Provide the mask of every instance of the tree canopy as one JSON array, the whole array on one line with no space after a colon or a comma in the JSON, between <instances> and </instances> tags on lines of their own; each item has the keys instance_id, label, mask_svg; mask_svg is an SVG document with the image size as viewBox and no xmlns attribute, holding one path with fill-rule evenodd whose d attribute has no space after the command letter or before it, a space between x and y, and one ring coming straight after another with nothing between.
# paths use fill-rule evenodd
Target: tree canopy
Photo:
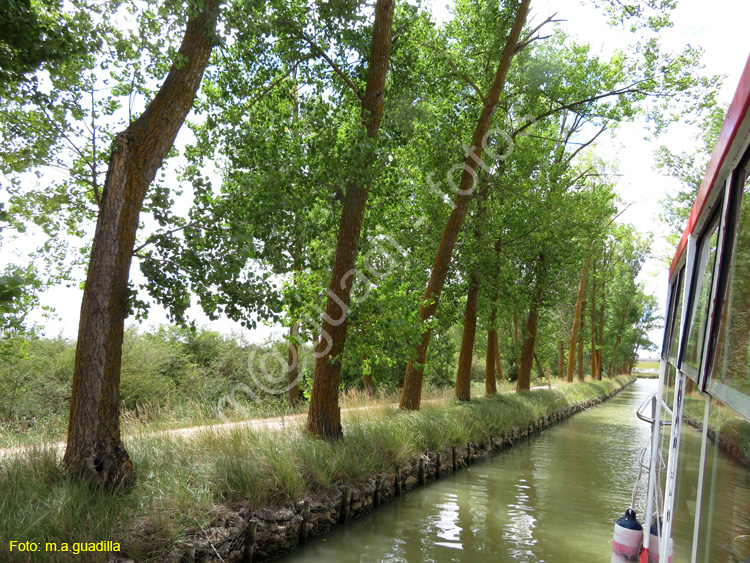
<instances>
[{"instance_id":1,"label":"tree canopy","mask_svg":"<svg viewBox=\"0 0 750 563\"><path fill-rule=\"evenodd\" d=\"M196 302L210 318L228 317L251 329L259 322L282 323L288 330L290 384L323 385L334 408L339 386L404 386L403 408L418 408L422 382L466 382L486 344L489 372L518 380L518 389L527 389L533 368L555 374L566 349L570 362L588 355L586 370L595 377L629 368L654 322L655 303L636 280L649 243L617 219L621 210L609 164L599 156L596 143L623 123L642 117L656 134L684 116L706 113L706 143L715 133L714 93L719 79L702 73L699 48L669 52L659 42L674 2L590 2L615 27L629 31L631 40L609 53L595 52L584 37L573 38L563 30L556 14L546 14L532 1L457 0L447 21L438 23L420 2L225 1L216 28L207 29L210 56L192 114L188 143L143 161L143 201L135 206L134 241L127 253L125 307L115 316L147 316L149 303L164 305L175 324L190 324L189 307ZM91 277L95 227L104 220L109 174L124 141L120 134L141 126L155 134L165 123L148 122L151 104L165 79L188 65L178 41L204 2L109 2L93 6L78 2L13 0L0 18L0 180L7 193L0 209L0 233L4 245L31 230L45 241L28 261L0 272L0 313L19 327L41 288ZM661 150L658 162L694 186L694 169L687 156ZM308 347L317 358L315 369L297 371L298 349ZM180 170L154 177L162 161L180 153ZM686 191L665 213L675 223ZM133 257L145 281L135 282L128 268ZM310 430L325 436L340 433L335 424Z\"/></svg>"}]
</instances>

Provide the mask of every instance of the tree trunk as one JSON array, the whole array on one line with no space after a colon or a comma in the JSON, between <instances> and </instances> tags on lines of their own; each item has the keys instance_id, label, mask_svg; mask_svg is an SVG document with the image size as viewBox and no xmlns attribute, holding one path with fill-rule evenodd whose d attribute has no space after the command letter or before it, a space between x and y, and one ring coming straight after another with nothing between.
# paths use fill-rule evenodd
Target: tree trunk
<instances>
[{"instance_id":1,"label":"tree trunk","mask_svg":"<svg viewBox=\"0 0 750 563\"><path fill-rule=\"evenodd\" d=\"M135 480L134 468L121 442L119 385L124 321L128 306L128 281L140 211L149 186L169 151L180 128L191 108L213 45L211 40L218 10L218 0L206 0L199 11L190 16L177 58L164 83L142 115L114 140L92 247L82 303L73 379L65 463L70 473L104 486L130 486Z\"/></svg>"},{"instance_id":2,"label":"tree trunk","mask_svg":"<svg viewBox=\"0 0 750 563\"><path fill-rule=\"evenodd\" d=\"M558 377L561 379L565 378L565 359L564 354L565 342L562 340L558 340Z\"/></svg>"},{"instance_id":3,"label":"tree trunk","mask_svg":"<svg viewBox=\"0 0 750 563\"><path fill-rule=\"evenodd\" d=\"M488 331L488 352L492 346L494 360L494 364L497 381L502 383L503 379L503 374L499 346L499 341L497 329L497 306L500 294L498 286L492 298L490 320L489 319L490 327ZM494 380L495 374L494 374L486 375L486 390L487 394L493 394L497 392L497 388ZM502 246L502 242L499 238L495 243L494 249L496 254L500 254ZM500 271L499 263L496 268L495 275L496 284L499 277ZM489 384L487 378L493 376L493 383ZM490 389L495 389L491 393Z\"/></svg>"},{"instance_id":4,"label":"tree trunk","mask_svg":"<svg viewBox=\"0 0 750 563\"><path fill-rule=\"evenodd\" d=\"M578 337L578 333L581 317L581 313L583 294L585 283L586 267L584 267L581 274L577 293L577 297L571 337L570 341L566 381L572 383L575 367L576 349Z\"/></svg>"},{"instance_id":5,"label":"tree trunk","mask_svg":"<svg viewBox=\"0 0 750 563\"><path fill-rule=\"evenodd\" d=\"M494 333L494 342L495 354L496 368L497 378L499 382L502 382L504 377L501 362L501 357L499 349L499 340L497 331L493 331Z\"/></svg>"},{"instance_id":6,"label":"tree trunk","mask_svg":"<svg viewBox=\"0 0 750 563\"><path fill-rule=\"evenodd\" d=\"M517 374L520 369L520 360L519 349L523 346L519 346L518 329L518 312L514 312L513 323L513 337L514 357L514 361Z\"/></svg>"},{"instance_id":7,"label":"tree trunk","mask_svg":"<svg viewBox=\"0 0 750 563\"><path fill-rule=\"evenodd\" d=\"M504 88L506 76L517 47L520 34L525 23L531 0L521 0L496 72L473 136L473 149L467 156L454 206L443 233L435 258L420 313L423 331L421 340L416 349L416 357L408 363L401 400L400 407L407 410L418 410L420 405L423 374L431 332L425 325L435 315L444 283L449 270L453 250L461 227L473 195L474 181L487 139L487 135L502 92Z\"/></svg>"},{"instance_id":8,"label":"tree trunk","mask_svg":"<svg viewBox=\"0 0 750 563\"><path fill-rule=\"evenodd\" d=\"M362 375L363 379L363 385L366 396L373 397L374 395L374 384L371 369L368 364L368 360L367 355L363 353L361 357L363 373ZM366 332L363 327L360 332L363 343L366 336Z\"/></svg>"},{"instance_id":9,"label":"tree trunk","mask_svg":"<svg viewBox=\"0 0 750 563\"><path fill-rule=\"evenodd\" d=\"M465 309L462 339L457 372L455 391L456 399L460 401L470 401L471 371L476 332L480 279L477 264L470 264L471 271ZM475 226L473 232L475 243L481 241L482 237L481 222L483 221L486 208L484 204L489 192L488 186L484 184L477 195L478 207L474 216ZM497 244L494 250L499 251ZM492 380L494 386L494 374ZM489 376L486 374L485 381Z\"/></svg>"},{"instance_id":10,"label":"tree trunk","mask_svg":"<svg viewBox=\"0 0 750 563\"><path fill-rule=\"evenodd\" d=\"M580 336L578 346L578 377L579 381L584 381L585 377L584 370L584 348L585 338L584 334L585 330L585 320L586 302L584 298L581 309L581 315Z\"/></svg>"},{"instance_id":11,"label":"tree trunk","mask_svg":"<svg viewBox=\"0 0 750 563\"><path fill-rule=\"evenodd\" d=\"M493 395L497 393L497 389L495 377L496 367L499 364L498 351L497 331L493 329L489 329L487 336L487 351L486 362L485 385L485 395ZM498 373L498 379L502 380L502 375Z\"/></svg>"},{"instance_id":12,"label":"tree trunk","mask_svg":"<svg viewBox=\"0 0 750 563\"><path fill-rule=\"evenodd\" d=\"M602 302L600 308L598 338L597 363L597 379L601 381L603 372L603 340L605 317L605 313L606 293L602 293Z\"/></svg>"},{"instance_id":13,"label":"tree trunk","mask_svg":"<svg viewBox=\"0 0 750 563\"><path fill-rule=\"evenodd\" d=\"M336 249L325 314L323 319L322 336L327 343L324 347L322 339L317 359L306 430L311 434L326 438L336 438L342 435L338 399L341 370L341 359L344 349L348 325L347 318L353 281L353 276L370 181L362 182L358 179L351 179L348 184L344 196ZM383 111L385 83L389 64L392 40L392 28L395 0L377 0L366 88L362 104L363 114L368 137L373 138L377 136ZM374 153L370 154L362 175L366 179L373 164Z\"/></svg>"},{"instance_id":14,"label":"tree trunk","mask_svg":"<svg viewBox=\"0 0 750 563\"><path fill-rule=\"evenodd\" d=\"M596 315L597 311L596 306L596 260L594 260L592 269L591 286L592 286L591 299L591 376L593 380L599 379L597 375L597 348L596 344L597 340L596 321Z\"/></svg>"},{"instance_id":15,"label":"tree trunk","mask_svg":"<svg viewBox=\"0 0 750 563\"><path fill-rule=\"evenodd\" d=\"M544 293L543 289L539 288L535 297L531 304L524 334L524 341L520 367L518 374L517 387L517 391L529 390L532 365L533 364L535 341L537 332L538 324L539 309L541 305Z\"/></svg>"},{"instance_id":16,"label":"tree trunk","mask_svg":"<svg viewBox=\"0 0 750 563\"><path fill-rule=\"evenodd\" d=\"M462 342L459 356L458 369L455 390L456 399L460 401L470 401L471 371L476 330L479 289L479 278L476 273L471 276L465 309Z\"/></svg>"},{"instance_id":17,"label":"tree trunk","mask_svg":"<svg viewBox=\"0 0 750 563\"><path fill-rule=\"evenodd\" d=\"M497 394L497 387L495 381L496 373L498 381L502 382L503 377L499 349L499 344L496 323L497 325L497 304L499 297L499 290L496 290L492 301L492 307L489 322L489 327L487 335L487 351L486 366L485 389L487 395ZM499 244L496 244L495 250L499 252ZM499 266L495 273L499 275Z\"/></svg>"},{"instance_id":18,"label":"tree trunk","mask_svg":"<svg viewBox=\"0 0 750 563\"><path fill-rule=\"evenodd\" d=\"M538 378L543 381L545 378L544 370L543 369L536 353L533 354L534 359L537 369L538 374Z\"/></svg>"},{"instance_id":19,"label":"tree trunk","mask_svg":"<svg viewBox=\"0 0 750 563\"><path fill-rule=\"evenodd\" d=\"M298 405L300 399L299 380L299 369L298 344L300 323L294 323L290 329L289 338L287 376L288 386L288 399L289 407L294 407Z\"/></svg>"},{"instance_id":20,"label":"tree trunk","mask_svg":"<svg viewBox=\"0 0 750 563\"><path fill-rule=\"evenodd\" d=\"M288 403L290 408L294 408L298 405L300 400L299 377L299 335L300 323L293 323L290 328L288 352L287 378L288 384ZM292 258L294 265L294 283L296 290L299 290L300 280L302 269L302 246L300 238L296 237ZM297 123L299 119L299 91L297 79L297 68L294 67L292 73L293 84L292 91L294 102L291 131L295 131ZM292 139L294 140L294 133L292 133Z\"/></svg>"},{"instance_id":21,"label":"tree trunk","mask_svg":"<svg viewBox=\"0 0 750 563\"><path fill-rule=\"evenodd\" d=\"M620 325L618 331L617 330L616 342L614 350L614 355L612 363L616 371L622 371L622 365L618 364L619 360L620 352L619 348L622 340L622 336L630 307L631 303L629 299L626 306L623 310Z\"/></svg>"},{"instance_id":22,"label":"tree trunk","mask_svg":"<svg viewBox=\"0 0 750 563\"><path fill-rule=\"evenodd\" d=\"M373 378L371 373L363 373L363 384L365 393L370 397L374 397L374 385ZM363 355L363 360L365 359Z\"/></svg>"}]
</instances>

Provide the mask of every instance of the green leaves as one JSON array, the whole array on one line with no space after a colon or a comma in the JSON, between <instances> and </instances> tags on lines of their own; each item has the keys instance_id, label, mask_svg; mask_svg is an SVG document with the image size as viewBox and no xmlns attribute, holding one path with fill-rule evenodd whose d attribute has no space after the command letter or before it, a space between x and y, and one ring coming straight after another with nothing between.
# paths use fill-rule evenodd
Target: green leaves
<instances>
[{"instance_id":1,"label":"green leaves","mask_svg":"<svg viewBox=\"0 0 750 563\"><path fill-rule=\"evenodd\" d=\"M83 38L75 32L80 23L62 10L60 2L53 0L34 1L30 0L3 0L0 4L0 95L7 89L30 79L29 75L43 65L58 63L76 56L86 50Z\"/></svg>"},{"instance_id":2,"label":"green leaves","mask_svg":"<svg viewBox=\"0 0 750 563\"><path fill-rule=\"evenodd\" d=\"M22 294L22 288L24 284L23 279L17 275L5 275L0 277L0 312L5 313L11 310L10 306L13 301L19 299Z\"/></svg>"}]
</instances>

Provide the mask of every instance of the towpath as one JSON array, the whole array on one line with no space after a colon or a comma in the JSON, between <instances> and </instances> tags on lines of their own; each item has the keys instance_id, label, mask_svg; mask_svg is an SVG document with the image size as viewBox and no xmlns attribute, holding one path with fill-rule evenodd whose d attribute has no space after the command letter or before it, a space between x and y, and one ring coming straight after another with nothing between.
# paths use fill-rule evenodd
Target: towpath
<instances>
[{"instance_id":1,"label":"towpath","mask_svg":"<svg viewBox=\"0 0 750 563\"><path fill-rule=\"evenodd\" d=\"M233 430L241 429L258 430L281 430L289 428L295 428L306 420L307 413L301 413L265 418L256 418L233 422L220 423L131 434L124 436L125 441L147 436L151 437L168 436L178 439L188 439L206 432L227 433ZM0 449L0 459L16 457L35 450L53 450L62 455L66 446L65 442L50 442L38 444L18 446ZM395 403L380 404L357 407L341 408L342 419L346 419L355 413L377 408L392 408L397 409L399 405ZM447 400L445 399L428 399L422 403L433 403ZM531 388L536 389L549 388L548 384ZM476 399L484 395L475 395ZM503 393L509 393L514 391L506 391Z\"/></svg>"}]
</instances>

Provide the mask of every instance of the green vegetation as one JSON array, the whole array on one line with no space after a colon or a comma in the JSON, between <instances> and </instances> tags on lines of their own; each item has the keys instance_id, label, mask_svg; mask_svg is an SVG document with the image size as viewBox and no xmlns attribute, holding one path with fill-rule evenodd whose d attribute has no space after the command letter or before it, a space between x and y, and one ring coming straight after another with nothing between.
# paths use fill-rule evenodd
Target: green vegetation
<instances>
[{"instance_id":1,"label":"green vegetation","mask_svg":"<svg viewBox=\"0 0 750 563\"><path fill-rule=\"evenodd\" d=\"M504 394L461 403L445 400L425 404L420 412L406 412L383 406L365 409L344 417L344 440L324 441L305 434L297 423L283 430L285 439L280 441L274 431L260 432L237 430L226 433L208 430L189 440L176 440L164 435L131 437L125 441L137 471L137 483L129 493L94 488L66 477L59 455L49 450L38 450L4 463L0 469L0 537L27 541L70 542L74 537L99 541L108 539L119 542L124 553L140 561L152 559L186 535L197 534L211 525L221 506L245 503L250 507L276 506L310 492L321 492L335 485L356 481L378 472L391 473L401 464L424 451L485 440L489 434L502 435L517 426L525 427L537 418L571 405L599 397L626 383L626 377L613 380L579 383L518 394ZM4 561L26 561L25 556L9 553L7 542L0 543L0 558ZM76 561L106 561L106 555L85 555ZM52 561L54 557L41 554L34 561Z\"/></svg>"},{"instance_id":2,"label":"green vegetation","mask_svg":"<svg viewBox=\"0 0 750 563\"><path fill-rule=\"evenodd\" d=\"M260 345L249 343L240 336L226 336L204 329L198 331L171 326L143 333L132 327L126 332L123 350L121 392L124 434L304 412L305 404L290 408L284 391L286 342L270 342ZM16 340L14 354L0 357L0 447L61 441L65 439L75 351L75 344L65 339ZM452 341L445 352L431 356L426 382L425 399L452 397L456 360L456 345ZM362 392L362 381L356 365L347 364L343 372L341 406L346 408L372 404L373 399ZM376 392L375 403L397 403L399 399L397 370L375 369ZM300 348L301 386L304 398L309 396L313 358L310 348ZM484 393L484 361L477 358L474 363L474 395ZM512 384L507 381L501 390L510 390Z\"/></svg>"},{"instance_id":3,"label":"green vegetation","mask_svg":"<svg viewBox=\"0 0 750 563\"><path fill-rule=\"evenodd\" d=\"M658 370L661 363L657 360L637 360L634 369L637 370Z\"/></svg>"},{"instance_id":4,"label":"green vegetation","mask_svg":"<svg viewBox=\"0 0 750 563\"><path fill-rule=\"evenodd\" d=\"M0 29L27 30L7 43L11 54L0 65L13 82L0 90L0 173L9 189L0 202L0 243L31 241L37 251L14 257L0 274L0 370L6 384L0 394L0 439L60 438L67 427L66 470L99 485L129 486L136 475L120 436L140 430L290 412L300 397L309 403L308 431L324 438L341 437L339 391L356 389L387 394L400 387L402 409L418 410L430 386L454 385L457 398L470 400L472 383L486 378L485 393L494 394L495 380L511 379L519 392L566 369L567 381L631 372L638 349L651 346L646 335L655 322L656 300L636 281L651 243L631 226L617 223L624 206L617 198L613 166L597 153L596 140L622 123L644 118L652 134L711 106L719 79L703 73L700 50L687 45L675 53L661 48L659 32L668 26L674 2L648 3L635 11L617 2L595 2L579 38L563 25L567 15L541 12L528 0L455 0L449 18L436 20L427 4L378 0L372 5L347 0L264 2L238 0L85 2L73 0L57 6L26 0L0 18ZM263 320L289 329L284 341L257 346L209 332L167 327L148 334L123 333L127 317L144 318L152 304L160 304L179 327L190 326L190 306L199 305L210 319L229 318L250 329ZM41 291L64 284L83 287L76 354L68 342L38 340L30 315L39 311ZM597 22L623 37L616 52L592 48L586 35ZM197 113L188 145L173 146L191 109ZM178 153L183 158L179 173L161 165ZM70 33L56 34L54 22L64 22ZM131 264L141 269L142 279L131 276Z\"/></svg>"}]
</instances>

